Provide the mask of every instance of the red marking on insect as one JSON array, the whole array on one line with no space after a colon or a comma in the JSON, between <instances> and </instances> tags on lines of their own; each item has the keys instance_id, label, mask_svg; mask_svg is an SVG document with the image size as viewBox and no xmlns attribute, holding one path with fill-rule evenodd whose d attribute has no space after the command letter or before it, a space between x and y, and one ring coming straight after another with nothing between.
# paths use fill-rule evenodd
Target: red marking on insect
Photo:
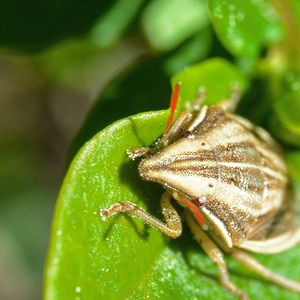
<instances>
[{"instance_id":1,"label":"red marking on insect","mask_svg":"<svg viewBox=\"0 0 300 300\"><path fill-rule=\"evenodd\" d=\"M180 85L181 85L178 81L175 85L174 90L173 88L170 104L170 114L168 118L166 126L164 132L164 134L168 132L171 126L172 122L174 118L174 114L176 109L179 97Z\"/></svg>"},{"instance_id":2,"label":"red marking on insect","mask_svg":"<svg viewBox=\"0 0 300 300\"><path fill-rule=\"evenodd\" d=\"M183 199L185 198L180 198L180 202L190 209L198 223L201 225L205 224L205 221L203 216L200 211L198 206L189 200Z\"/></svg>"}]
</instances>

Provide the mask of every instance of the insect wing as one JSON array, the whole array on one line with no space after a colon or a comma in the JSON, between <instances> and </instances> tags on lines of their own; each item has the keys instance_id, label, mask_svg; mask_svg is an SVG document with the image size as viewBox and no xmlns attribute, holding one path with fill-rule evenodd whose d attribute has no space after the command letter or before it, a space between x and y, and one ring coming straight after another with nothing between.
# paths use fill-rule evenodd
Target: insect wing
<instances>
[{"instance_id":1,"label":"insect wing","mask_svg":"<svg viewBox=\"0 0 300 300\"><path fill-rule=\"evenodd\" d=\"M249 251L268 254L281 252L292 247L300 241L300 228L299 219L300 213L297 204L298 193L294 193L291 189L287 195L286 204L278 212L278 213L270 217L264 216L263 223L254 230L248 240L243 241L239 246L239 247Z\"/></svg>"}]
</instances>

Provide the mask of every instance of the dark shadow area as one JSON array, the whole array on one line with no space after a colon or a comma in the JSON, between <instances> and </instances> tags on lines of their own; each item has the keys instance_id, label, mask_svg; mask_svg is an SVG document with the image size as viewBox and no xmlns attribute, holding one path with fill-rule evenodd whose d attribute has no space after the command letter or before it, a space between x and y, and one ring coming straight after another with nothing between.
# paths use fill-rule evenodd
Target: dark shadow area
<instances>
[{"instance_id":1,"label":"dark shadow area","mask_svg":"<svg viewBox=\"0 0 300 300\"><path fill-rule=\"evenodd\" d=\"M218 39L213 29L212 31L212 35L213 35L211 48L209 54L208 53L208 58L222 57L223 58L228 60L232 62L234 61L234 56L222 45Z\"/></svg>"},{"instance_id":2,"label":"dark shadow area","mask_svg":"<svg viewBox=\"0 0 300 300\"><path fill-rule=\"evenodd\" d=\"M119 174L121 181L125 183L128 186L132 193L136 195L140 201L145 203L147 208L146 209L150 214L162 220L164 220L160 212L160 200L161 196L164 191L160 185L155 183L143 181L138 172L138 165L139 161L132 161L128 159L121 166L119 170ZM145 223L142 231L139 229L134 221L134 217L131 216L125 213L121 214L123 213L113 216L109 226L103 236L104 241L108 237L114 225L116 220L122 215L126 218L129 223L134 229L139 237L143 239L147 239L149 235L149 226ZM121 199L121 201L128 201L128 199Z\"/></svg>"},{"instance_id":3,"label":"dark shadow area","mask_svg":"<svg viewBox=\"0 0 300 300\"><path fill-rule=\"evenodd\" d=\"M125 71L110 83L102 93L92 108L79 132L71 144L69 159L70 161L83 144L98 132L110 124L122 118L142 112L158 110L168 108L171 89L169 77L163 69L163 57L157 58L145 58L140 60L128 70Z\"/></svg>"},{"instance_id":4,"label":"dark shadow area","mask_svg":"<svg viewBox=\"0 0 300 300\"><path fill-rule=\"evenodd\" d=\"M199 274L199 279L201 275L209 278L217 282L218 282L218 278L213 274L199 268L190 262L190 260L188 256L188 253L195 252L200 252L204 254L202 255L206 255L201 248L196 242L193 237L190 231L190 230L185 222L184 218L182 218L183 222L183 231L182 236L181 236L177 239L168 243L168 246L174 250L182 253L183 257L185 260L187 265L192 269ZM183 209L185 208L181 208L181 210ZM182 212L181 215L183 215Z\"/></svg>"},{"instance_id":5,"label":"dark shadow area","mask_svg":"<svg viewBox=\"0 0 300 300\"><path fill-rule=\"evenodd\" d=\"M25 2L5 0L0 2L0 18L1 20L0 35L1 46L14 47L30 52L36 52L61 40L73 37L87 33L98 19L111 7L115 4L116 0L106 1L91 0L85 1L62 0L58 2L48 1L30 0Z\"/></svg>"},{"instance_id":6,"label":"dark shadow area","mask_svg":"<svg viewBox=\"0 0 300 300\"><path fill-rule=\"evenodd\" d=\"M123 164L120 168L119 172L121 181L125 183L136 196L147 205L147 210L153 215L162 219L160 212L160 203L161 195L163 194L164 190L159 184L151 182L146 182L139 176L138 171L138 165L139 161L129 161L129 160Z\"/></svg>"},{"instance_id":7,"label":"dark shadow area","mask_svg":"<svg viewBox=\"0 0 300 300\"><path fill-rule=\"evenodd\" d=\"M268 123L269 119L272 114L272 104L271 99L267 93L266 88L267 82L259 78L255 78L252 80L251 87L246 92L243 96L238 106L236 113L243 116L255 124L262 126L266 128L268 127Z\"/></svg>"}]
</instances>

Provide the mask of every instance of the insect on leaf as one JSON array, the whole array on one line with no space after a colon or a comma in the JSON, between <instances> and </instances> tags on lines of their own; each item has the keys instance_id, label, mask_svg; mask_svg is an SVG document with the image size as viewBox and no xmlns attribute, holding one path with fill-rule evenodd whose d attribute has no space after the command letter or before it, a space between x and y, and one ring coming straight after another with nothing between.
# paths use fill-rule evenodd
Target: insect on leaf
<instances>
[{"instance_id":1,"label":"insect on leaf","mask_svg":"<svg viewBox=\"0 0 300 300\"><path fill-rule=\"evenodd\" d=\"M168 115L167 111L141 114L117 122L98 134L84 145L73 161L64 181L57 203L52 231L52 235L45 275L45 284L44 295L46 300L81 299L175 299L236 299L217 284L215 267L194 242L188 229L184 227L184 235L178 239L170 241L154 230L146 227L139 221L122 215L113 217L104 222L99 217L99 209L122 200L134 201L156 216L159 208L159 199L162 191L159 185L143 182L138 176L136 163L128 160L126 153L127 149L151 144L161 135ZM242 268L235 263L230 265L232 270L245 275L233 276L233 280L255 299L297 299L297 295L252 277ZM266 264L273 269L296 278L300 276L299 272L294 266L299 262L299 247L285 253L286 264L282 265L282 255L269 257Z\"/></svg>"}]
</instances>

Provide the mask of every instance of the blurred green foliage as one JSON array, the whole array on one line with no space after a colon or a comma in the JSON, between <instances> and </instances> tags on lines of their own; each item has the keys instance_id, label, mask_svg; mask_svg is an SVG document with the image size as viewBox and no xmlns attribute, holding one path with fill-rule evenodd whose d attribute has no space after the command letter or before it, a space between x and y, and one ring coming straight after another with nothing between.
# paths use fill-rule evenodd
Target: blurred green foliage
<instances>
[{"instance_id":1,"label":"blurred green foliage","mask_svg":"<svg viewBox=\"0 0 300 300\"><path fill-rule=\"evenodd\" d=\"M219 58L215 58L186 68L172 77L172 84L175 85L177 81L182 83L180 94L184 102L188 101L190 102L197 98L200 90L206 91L207 95L205 102L208 104L214 104L221 100L228 99L232 96L234 87L239 89L239 93L243 93L247 86L247 80L240 71L233 65L225 60Z\"/></svg>"},{"instance_id":2,"label":"blurred green foliage","mask_svg":"<svg viewBox=\"0 0 300 300\"><path fill-rule=\"evenodd\" d=\"M262 46L266 45L279 40L282 36L282 26L274 9L267 1L249 1L227 0L222 1L212 0L208 2L211 15L212 23L222 43L236 56L251 57L257 57L259 54Z\"/></svg>"},{"instance_id":3,"label":"blurred green foliage","mask_svg":"<svg viewBox=\"0 0 300 300\"><path fill-rule=\"evenodd\" d=\"M100 47L106 47L112 44L118 40L132 21L143 3L143 0L120 0L115 2L105 14L105 15L96 22L93 27L90 34L93 41Z\"/></svg>"},{"instance_id":4,"label":"blurred green foliage","mask_svg":"<svg viewBox=\"0 0 300 300\"><path fill-rule=\"evenodd\" d=\"M143 13L141 20L143 29L151 47L158 51L165 51L170 50L182 43L183 41L197 33L206 26L207 26L209 21L207 16L206 1L202 0L154 0L148 5Z\"/></svg>"},{"instance_id":5,"label":"blurred green foliage","mask_svg":"<svg viewBox=\"0 0 300 300\"><path fill-rule=\"evenodd\" d=\"M69 150L69 162L76 155L65 178L57 203L45 276L45 299L102 298L154 299L233 298L215 281L216 269L195 244L187 229L182 238L171 242L152 229L145 228L140 222L121 216L104 223L98 217L99 209L124 199L136 202L157 215L161 190L160 186L143 182L138 176L135 163L129 162L125 152L128 148L151 144L163 132L167 111L128 116L147 111L168 108L172 82L182 81L181 101L188 101L194 99L200 89L205 88L209 104L229 97L233 86L238 84L242 97L238 112L271 132L283 146L295 185L299 187L300 173L300 7L298 0L261 0L251 1L179 0L49 1L31 1L24 2L3 0L0 4L0 55L17 52L15 66L20 59L27 68L30 60L30 71L24 72L29 96L23 92L24 83L15 96L33 105L28 99L43 99L34 103L35 122L20 122L19 126L26 135L23 139L11 129L0 133L1 157L0 184L4 197L1 208L1 229L9 233L9 238L1 239L17 245L22 253L22 264L32 271L34 283L39 281L44 255L53 198L59 177L56 173L62 172L62 157L71 138L76 133ZM233 280L255 299L298 299L296 295L262 281L229 259L230 267L234 272ZM258 257L262 262L279 273L300 280L299 270L293 267L299 263L299 247L295 247L282 256ZM26 112L27 106L16 101L15 110L21 111L14 119L17 123ZM2 72L0 76L0 91L6 87L10 72ZM4 104L2 122L6 116ZM61 159L54 163L55 154ZM8 246L7 253L13 253ZM59 165L55 171L53 165Z\"/></svg>"}]
</instances>

